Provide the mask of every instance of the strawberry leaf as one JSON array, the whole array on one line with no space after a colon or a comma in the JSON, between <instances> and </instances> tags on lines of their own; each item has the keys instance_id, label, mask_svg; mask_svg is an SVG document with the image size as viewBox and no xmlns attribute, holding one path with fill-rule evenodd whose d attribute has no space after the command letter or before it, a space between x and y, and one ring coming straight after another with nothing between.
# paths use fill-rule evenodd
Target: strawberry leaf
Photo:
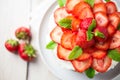
<instances>
[{"instance_id":1,"label":"strawberry leaf","mask_svg":"<svg viewBox=\"0 0 120 80\"><path fill-rule=\"evenodd\" d=\"M81 50L83 49L78 46L75 46L71 52L68 58L70 59L68 60L73 60L77 58L81 55L83 51Z\"/></svg>"},{"instance_id":2,"label":"strawberry leaf","mask_svg":"<svg viewBox=\"0 0 120 80\"><path fill-rule=\"evenodd\" d=\"M85 0L85 2L87 2L92 8L94 5L95 0Z\"/></svg>"},{"instance_id":3,"label":"strawberry leaf","mask_svg":"<svg viewBox=\"0 0 120 80\"><path fill-rule=\"evenodd\" d=\"M60 7L63 7L65 5L66 1L67 0L57 0L58 3Z\"/></svg>"},{"instance_id":4,"label":"strawberry leaf","mask_svg":"<svg viewBox=\"0 0 120 80\"><path fill-rule=\"evenodd\" d=\"M61 27L69 29L71 29L71 24L72 20L67 18L62 18L64 19L61 19L58 23Z\"/></svg>"},{"instance_id":5,"label":"strawberry leaf","mask_svg":"<svg viewBox=\"0 0 120 80\"><path fill-rule=\"evenodd\" d=\"M95 70L92 68L90 68L86 70L85 73L87 76L87 77L92 78L95 76Z\"/></svg>"},{"instance_id":6,"label":"strawberry leaf","mask_svg":"<svg viewBox=\"0 0 120 80\"><path fill-rule=\"evenodd\" d=\"M47 49L54 49L57 45L54 41L50 41L46 46Z\"/></svg>"},{"instance_id":7,"label":"strawberry leaf","mask_svg":"<svg viewBox=\"0 0 120 80\"><path fill-rule=\"evenodd\" d=\"M105 36L102 32L96 31L95 34L95 36L102 38L105 38Z\"/></svg>"}]
</instances>

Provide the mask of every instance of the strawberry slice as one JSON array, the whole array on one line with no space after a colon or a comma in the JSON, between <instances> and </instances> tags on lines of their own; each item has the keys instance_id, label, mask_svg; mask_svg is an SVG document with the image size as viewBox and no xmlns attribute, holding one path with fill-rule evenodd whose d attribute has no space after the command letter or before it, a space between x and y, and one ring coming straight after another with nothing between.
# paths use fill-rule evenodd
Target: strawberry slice
<instances>
[{"instance_id":1,"label":"strawberry slice","mask_svg":"<svg viewBox=\"0 0 120 80\"><path fill-rule=\"evenodd\" d=\"M92 63L92 58L89 58L89 59L81 61L75 60L72 61L72 64L76 71L81 72L81 73L88 69L91 65Z\"/></svg>"},{"instance_id":2,"label":"strawberry slice","mask_svg":"<svg viewBox=\"0 0 120 80\"><path fill-rule=\"evenodd\" d=\"M106 13L107 11L105 4L106 3L98 3L94 5L93 10L94 14L96 12L101 12L99 11Z\"/></svg>"},{"instance_id":3,"label":"strawberry slice","mask_svg":"<svg viewBox=\"0 0 120 80\"><path fill-rule=\"evenodd\" d=\"M117 8L114 2L110 1L111 2L107 2L106 5L107 10L107 14L111 14L112 13L117 12Z\"/></svg>"},{"instance_id":4,"label":"strawberry slice","mask_svg":"<svg viewBox=\"0 0 120 80\"><path fill-rule=\"evenodd\" d=\"M96 12L95 14L95 18L97 22L97 25L101 27L106 27L108 23L108 19L107 15L103 12Z\"/></svg>"},{"instance_id":5,"label":"strawberry slice","mask_svg":"<svg viewBox=\"0 0 120 80\"><path fill-rule=\"evenodd\" d=\"M118 26L118 25L120 21L120 20L119 16L115 13L113 13L109 15L109 20L111 24L115 27L116 30Z\"/></svg>"},{"instance_id":6,"label":"strawberry slice","mask_svg":"<svg viewBox=\"0 0 120 80\"><path fill-rule=\"evenodd\" d=\"M62 29L59 27L57 26L51 31L50 36L51 38L54 42L59 43L61 42L61 38L63 33Z\"/></svg>"},{"instance_id":7,"label":"strawberry slice","mask_svg":"<svg viewBox=\"0 0 120 80\"><path fill-rule=\"evenodd\" d=\"M61 38L61 44L64 48L72 50L71 49L73 48L72 43L72 38L74 34L72 31L68 31L64 32Z\"/></svg>"},{"instance_id":8,"label":"strawberry slice","mask_svg":"<svg viewBox=\"0 0 120 80\"><path fill-rule=\"evenodd\" d=\"M115 31L117 32L113 35L110 45L110 49L112 49L116 48L120 46L120 31Z\"/></svg>"},{"instance_id":9,"label":"strawberry slice","mask_svg":"<svg viewBox=\"0 0 120 80\"><path fill-rule=\"evenodd\" d=\"M79 14L78 18L81 19L90 18L94 18L93 13L91 9L92 8L86 7L84 8L83 8L81 12Z\"/></svg>"},{"instance_id":10,"label":"strawberry slice","mask_svg":"<svg viewBox=\"0 0 120 80\"><path fill-rule=\"evenodd\" d=\"M64 18L71 15L72 14L67 13L66 9L64 8L66 7L61 7L63 8L57 8L54 13L54 19L57 24L58 24L59 21Z\"/></svg>"},{"instance_id":11,"label":"strawberry slice","mask_svg":"<svg viewBox=\"0 0 120 80\"><path fill-rule=\"evenodd\" d=\"M79 17L80 13L81 12L83 8L87 7L90 8L90 5L85 2L78 2L80 3L76 4L74 8L72 13L75 17ZM71 1L72 1L73 0L71 0Z\"/></svg>"},{"instance_id":12,"label":"strawberry slice","mask_svg":"<svg viewBox=\"0 0 120 80\"><path fill-rule=\"evenodd\" d=\"M85 1L83 0L66 0L66 5L65 6L68 13L71 13L73 10L74 6L80 2Z\"/></svg>"},{"instance_id":13,"label":"strawberry slice","mask_svg":"<svg viewBox=\"0 0 120 80\"><path fill-rule=\"evenodd\" d=\"M104 42L96 42L95 46L97 49L104 50L108 50L110 46L110 40L108 40Z\"/></svg>"},{"instance_id":14,"label":"strawberry slice","mask_svg":"<svg viewBox=\"0 0 120 80\"><path fill-rule=\"evenodd\" d=\"M94 0L95 2L94 1L95 4L99 3L103 3L103 0Z\"/></svg>"},{"instance_id":15,"label":"strawberry slice","mask_svg":"<svg viewBox=\"0 0 120 80\"><path fill-rule=\"evenodd\" d=\"M73 49L76 45L76 36L77 38L76 32L72 37L72 43L71 41L72 47Z\"/></svg>"},{"instance_id":16,"label":"strawberry slice","mask_svg":"<svg viewBox=\"0 0 120 80\"><path fill-rule=\"evenodd\" d=\"M70 54L71 50L66 49L61 46L62 45L58 45L57 50L57 55L59 59L65 60L69 60L68 57Z\"/></svg>"},{"instance_id":17,"label":"strawberry slice","mask_svg":"<svg viewBox=\"0 0 120 80\"><path fill-rule=\"evenodd\" d=\"M92 22L93 18L86 18L82 20L80 24L80 28L82 29L86 29L87 30L89 26Z\"/></svg>"},{"instance_id":18,"label":"strawberry slice","mask_svg":"<svg viewBox=\"0 0 120 80\"><path fill-rule=\"evenodd\" d=\"M107 56L105 58L101 59L96 59L94 58L93 60L92 67L97 71L102 73L107 71L110 66L112 62L112 59Z\"/></svg>"},{"instance_id":19,"label":"strawberry slice","mask_svg":"<svg viewBox=\"0 0 120 80\"><path fill-rule=\"evenodd\" d=\"M84 53L86 52L82 53L82 54L77 60L81 61L89 59L91 56L89 53Z\"/></svg>"},{"instance_id":20,"label":"strawberry slice","mask_svg":"<svg viewBox=\"0 0 120 80\"><path fill-rule=\"evenodd\" d=\"M107 28L108 34L112 36L116 31L115 27L111 24L109 24Z\"/></svg>"},{"instance_id":21,"label":"strawberry slice","mask_svg":"<svg viewBox=\"0 0 120 80\"><path fill-rule=\"evenodd\" d=\"M96 50L92 53L92 57L97 59L101 59L105 57L106 55L106 51L97 49L98 50Z\"/></svg>"}]
</instances>

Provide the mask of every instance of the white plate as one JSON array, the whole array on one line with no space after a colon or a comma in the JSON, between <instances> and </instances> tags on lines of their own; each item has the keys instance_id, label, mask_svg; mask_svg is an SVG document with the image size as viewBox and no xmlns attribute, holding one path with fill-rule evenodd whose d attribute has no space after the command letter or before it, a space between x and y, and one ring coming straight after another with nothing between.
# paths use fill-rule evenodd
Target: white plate
<instances>
[{"instance_id":1,"label":"white plate","mask_svg":"<svg viewBox=\"0 0 120 80\"><path fill-rule=\"evenodd\" d=\"M79 79L84 80L90 80L92 79L87 78L85 74L80 74L82 73L75 72L71 70L64 69L58 62L59 61L55 59L57 59L55 56L56 51L48 50L46 49L46 45L50 40L51 42L49 35L50 31L57 25L54 23L54 19L53 15L54 11L58 6L57 2L55 0L51 1L53 2L50 6L49 5L47 9L46 7L47 11L46 9L44 15L43 13L43 18L39 17L41 18L39 32L39 41L40 49L43 61L44 61L52 72L59 78L63 80L81 80ZM119 70L120 68L119 64L118 64L115 69L111 70L106 73L102 74L98 74L91 80L110 80L117 76L120 72ZM120 4L120 1L116 0L117 2L117 6L119 2Z\"/></svg>"}]
</instances>

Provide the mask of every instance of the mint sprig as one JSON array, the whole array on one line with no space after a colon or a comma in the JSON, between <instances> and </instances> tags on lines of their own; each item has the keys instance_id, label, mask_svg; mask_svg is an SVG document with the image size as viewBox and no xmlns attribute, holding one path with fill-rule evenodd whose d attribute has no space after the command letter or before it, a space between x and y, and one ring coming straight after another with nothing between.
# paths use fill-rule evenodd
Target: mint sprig
<instances>
[{"instance_id":1,"label":"mint sprig","mask_svg":"<svg viewBox=\"0 0 120 80\"><path fill-rule=\"evenodd\" d=\"M57 0L58 3L60 7L62 7L66 4L66 0Z\"/></svg>"},{"instance_id":2,"label":"mint sprig","mask_svg":"<svg viewBox=\"0 0 120 80\"><path fill-rule=\"evenodd\" d=\"M53 50L57 45L58 44L53 41L50 41L46 46L47 49L52 49Z\"/></svg>"}]
</instances>

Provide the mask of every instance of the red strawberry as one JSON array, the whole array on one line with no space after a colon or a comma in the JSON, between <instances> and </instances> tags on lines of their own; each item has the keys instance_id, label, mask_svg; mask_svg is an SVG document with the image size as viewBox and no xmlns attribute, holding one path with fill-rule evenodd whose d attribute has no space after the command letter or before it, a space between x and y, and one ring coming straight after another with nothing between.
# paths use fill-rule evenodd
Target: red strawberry
<instances>
[{"instance_id":1,"label":"red strawberry","mask_svg":"<svg viewBox=\"0 0 120 80\"><path fill-rule=\"evenodd\" d=\"M118 25L120 21L120 20L119 16L115 13L113 13L109 15L109 20L111 24L115 27L116 30L118 26Z\"/></svg>"},{"instance_id":2,"label":"red strawberry","mask_svg":"<svg viewBox=\"0 0 120 80\"><path fill-rule=\"evenodd\" d=\"M5 43L5 46L8 51L12 52L16 52L17 51L19 46L19 42L15 40L11 39L9 41L8 39Z\"/></svg>"},{"instance_id":3,"label":"red strawberry","mask_svg":"<svg viewBox=\"0 0 120 80\"><path fill-rule=\"evenodd\" d=\"M76 44L83 48L87 48L93 46L95 42L94 39L93 39L89 41L87 41L86 30L79 30L79 32L77 34L76 40Z\"/></svg>"},{"instance_id":4,"label":"red strawberry","mask_svg":"<svg viewBox=\"0 0 120 80\"><path fill-rule=\"evenodd\" d=\"M88 69L91 65L92 63L92 58L89 58L89 59L81 61L75 60L72 61L73 67L74 67L76 71L81 72L81 73Z\"/></svg>"},{"instance_id":5,"label":"red strawberry","mask_svg":"<svg viewBox=\"0 0 120 80\"><path fill-rule=\"evenodd\" d=\"M73 48L72 43L72 38L74 34L72 31L68 31L64 32L61 38L61 44L64 48L68 49L72 49Z\"/></svg>"},{"instance_id":6,"label":"red strawberry","mask_svg":"<svg viewBox=\"0 0 120 80\"><path fill-rule=\"evenodd\" d=\"M111 24L109 24L107 28L108 33L111 37L115 32L116 30L115 27Z\"/></svg>"},{"instance_id":7,"label":"red strawberry","mask_svg":"<svg viewBox=\"0 0 120 80\"><path fill-rule=\"evenodd\" d=\"M83 49L84 52L87 53L91 54L97 49L94 47L95 46Z\"/></svg>"},{"instance_id":8,"label":"red strawberry","mask_svg":"<svg viewBox=\"0 0 120 80\"><path fill-rule=\"evenodd\" d=\"M90 18L94 18L93 12L92 12L91 8L88 7L84 7L86 8L83 8L81 12L79 14L78 18L81 19Z\"/></svg>"},{"instance_id":9,"label":"red strawberry","mask_svg":"<svg viewBox=\"0 0 120 80\"><path fill-rule=\"evenodd\" d=\"M89 53L82 53L82 55L80 55L80 56L77 60L81 61L89 59L91 56Z\"/></svg>"},{"instance_id":10,"label":"red strawberry","mask_svg":"<svg viewBox=\"0 0 120 80\"><path fill-rule=\"evenodd\" d=\"M75 17L79 17L80 13L81 12L83 8L87 7L90 8L90 5L85 2L78 2L80 3L76 4L74 8L72 13Z\"/></svg>"},{"instance_id":11,"label":"red strawberry","mask_svg":"<svg viewBox=\"0 0 120 80\"><path fill-rule=\"evenodd\" d=\"M80 28L82 29L86 29L86 31L92 22L93 18L86 18L82 20L80 24Z\"/></svg>"},{"instance_id":12,"label":"red strawberry","mask_svg":"<svg viewBox=\"0 0 120 80\"><path fill-rule=\"evenodd\" d=\"M94 14L96 12L101 12L99 11L106 13L107 11L105 4L106 3L98 3L94 5L93 10Z\"/></svg>"},{"instance_id":13,"label":"red strawberry","mask_svg":"<svg viewBox=\"0 0 120 80\"><path fill-rule=\"evenodd\" d=\"M112 49L116 48L120 46L120 31L115 31L117 32L113 35L110 45L110 49Z\"/></svg>"},{"instance_id":14,"label":"red strawberry","mask_svg":"<svg viewBox=\"0 0 120 80\"><path fill-rule=\"evenodd\" d=\"M81 20L76 18L73 18L72 21L71 25L72 27L72 31L78 31L79 26L81 22Z\"/></svg>"},{"instance_id":15,"label":"red strawberry","mask_svg":"<svg viewBox=\"0 0 120 80\"><path fill-rule=\"evenodd\" d=\"M54 19L57 24L58 24L59 21L64 18L71 15L68 13L67 12L65 8L66 7L61 7L63 8L59 8L55 10L54 15Z\"/></svg>"},{"instance_id":16,"label":"red strawberry","mask_svg":"<svg viewBox=\"0 0 120 80\"><path fill-rule=\"evenodd\" d=\"M116 13L119 17L120 19L120 12L115 12L115 15Z\"/></svg>"},{"instance_id":17,"label":"red strawberry","mask_svg":"<svg viewBox=\"0 0 120 80\"><path fill-rule=\"evenodd\" d=\"M69 60L68 57L70 54L71 50L66 49L61 46L62 45L58 45L57 50L57 55L59 59L65 60Z\"/></svg>"},{"instance_id":18,"label":"red strawberry","mask_svg":"<svg viewBox=\"0 0 120 80\"><path fill-rule=\"evenodd\" d=\"M105 58L101 59L95 59L94 57L93 61L92 66L96 71L101 72L102 72L102 73L107 71L110 66L112 62L112 59L107 56Z\"/></svg>"},{"instance_id":19,"label":"red strawberry","mask_svg":"<svg viewBox=\"0 0 120 80\"><path fill-rule=\"evenodd\" d=\"M97 49L104 50L108 50L110 46L110 40L108 40L104 42L96 42L95 46Z\"/></svg>"},{"instance_id":20,"label":"red strawberry","mask_svg":"<svg viewBox=\"0 0 120 80\"><path fill-rule=\"evenodd\" d=\"M76 36L77 38L76 32L72 37L72 43L71 41L72 47L73 49L76 45Z\"/></svg>"},{"instance_id":21,"label":"red strawberry","mask_svg":"<svg viewBox=\"0 0 120 80\"><path fill-rule=\"evenodd\" d=\"M116 12L117 10L116 4L113 2L111 1L106 3L107 13L110 14Z\"/></svg>"},{"instance_id":22,"label":"red strawberry","mask_svg":"<svg viewBox=\"0 0 120 80\"><path fill-rule=\"evenodd\" d=\"M105 57L107 52L106 51L97 49L98 50L96 50L92 53L92 57L97 59L101 59Z\"/></svg>"},{"instance_id":23,"label":"red strawberry","mask_svg":"<svg viewBox=\"0 0 120 80\"><path fill-rule=\"evenodd\" d=\"M101 27L106 27L108 23L108 19L107 15L103 12L96 12L95 14L95 18L97 22L97 25Z\"/></svg>"},{"instance_id":24,"label":"red strawberry","mask_svg":"<svg viewBox=\"0 0 120 80\"><path fill-rule=\"evenodd\" d=\"M59 43L61 42L61 37L63 33L62 29L59 27L57 26L51 31L50 36L51 38L54 42Z\"/></svg>"},{"instance_id":25,"label":"red strawberry","mask_svg":"<svg viewBox=\"0 0 120 80\"><path fill-rule=\"evenodd\" d=\"M99 3L103 3L103 0L95 0L94 4L95 2L95 4Z\"/></svg>"},{"instance_id":26,"label":"red strawberry","mask_svg":"<svg viewBox=\"0 0 120 80\"><path fill-rule=\"evenodd\" d=\"M74 6L80 2L85 1L83 0L66 0L66 5L65 6L68 13L71 13L73 10Z\"/></svg>"}]
</instances>

